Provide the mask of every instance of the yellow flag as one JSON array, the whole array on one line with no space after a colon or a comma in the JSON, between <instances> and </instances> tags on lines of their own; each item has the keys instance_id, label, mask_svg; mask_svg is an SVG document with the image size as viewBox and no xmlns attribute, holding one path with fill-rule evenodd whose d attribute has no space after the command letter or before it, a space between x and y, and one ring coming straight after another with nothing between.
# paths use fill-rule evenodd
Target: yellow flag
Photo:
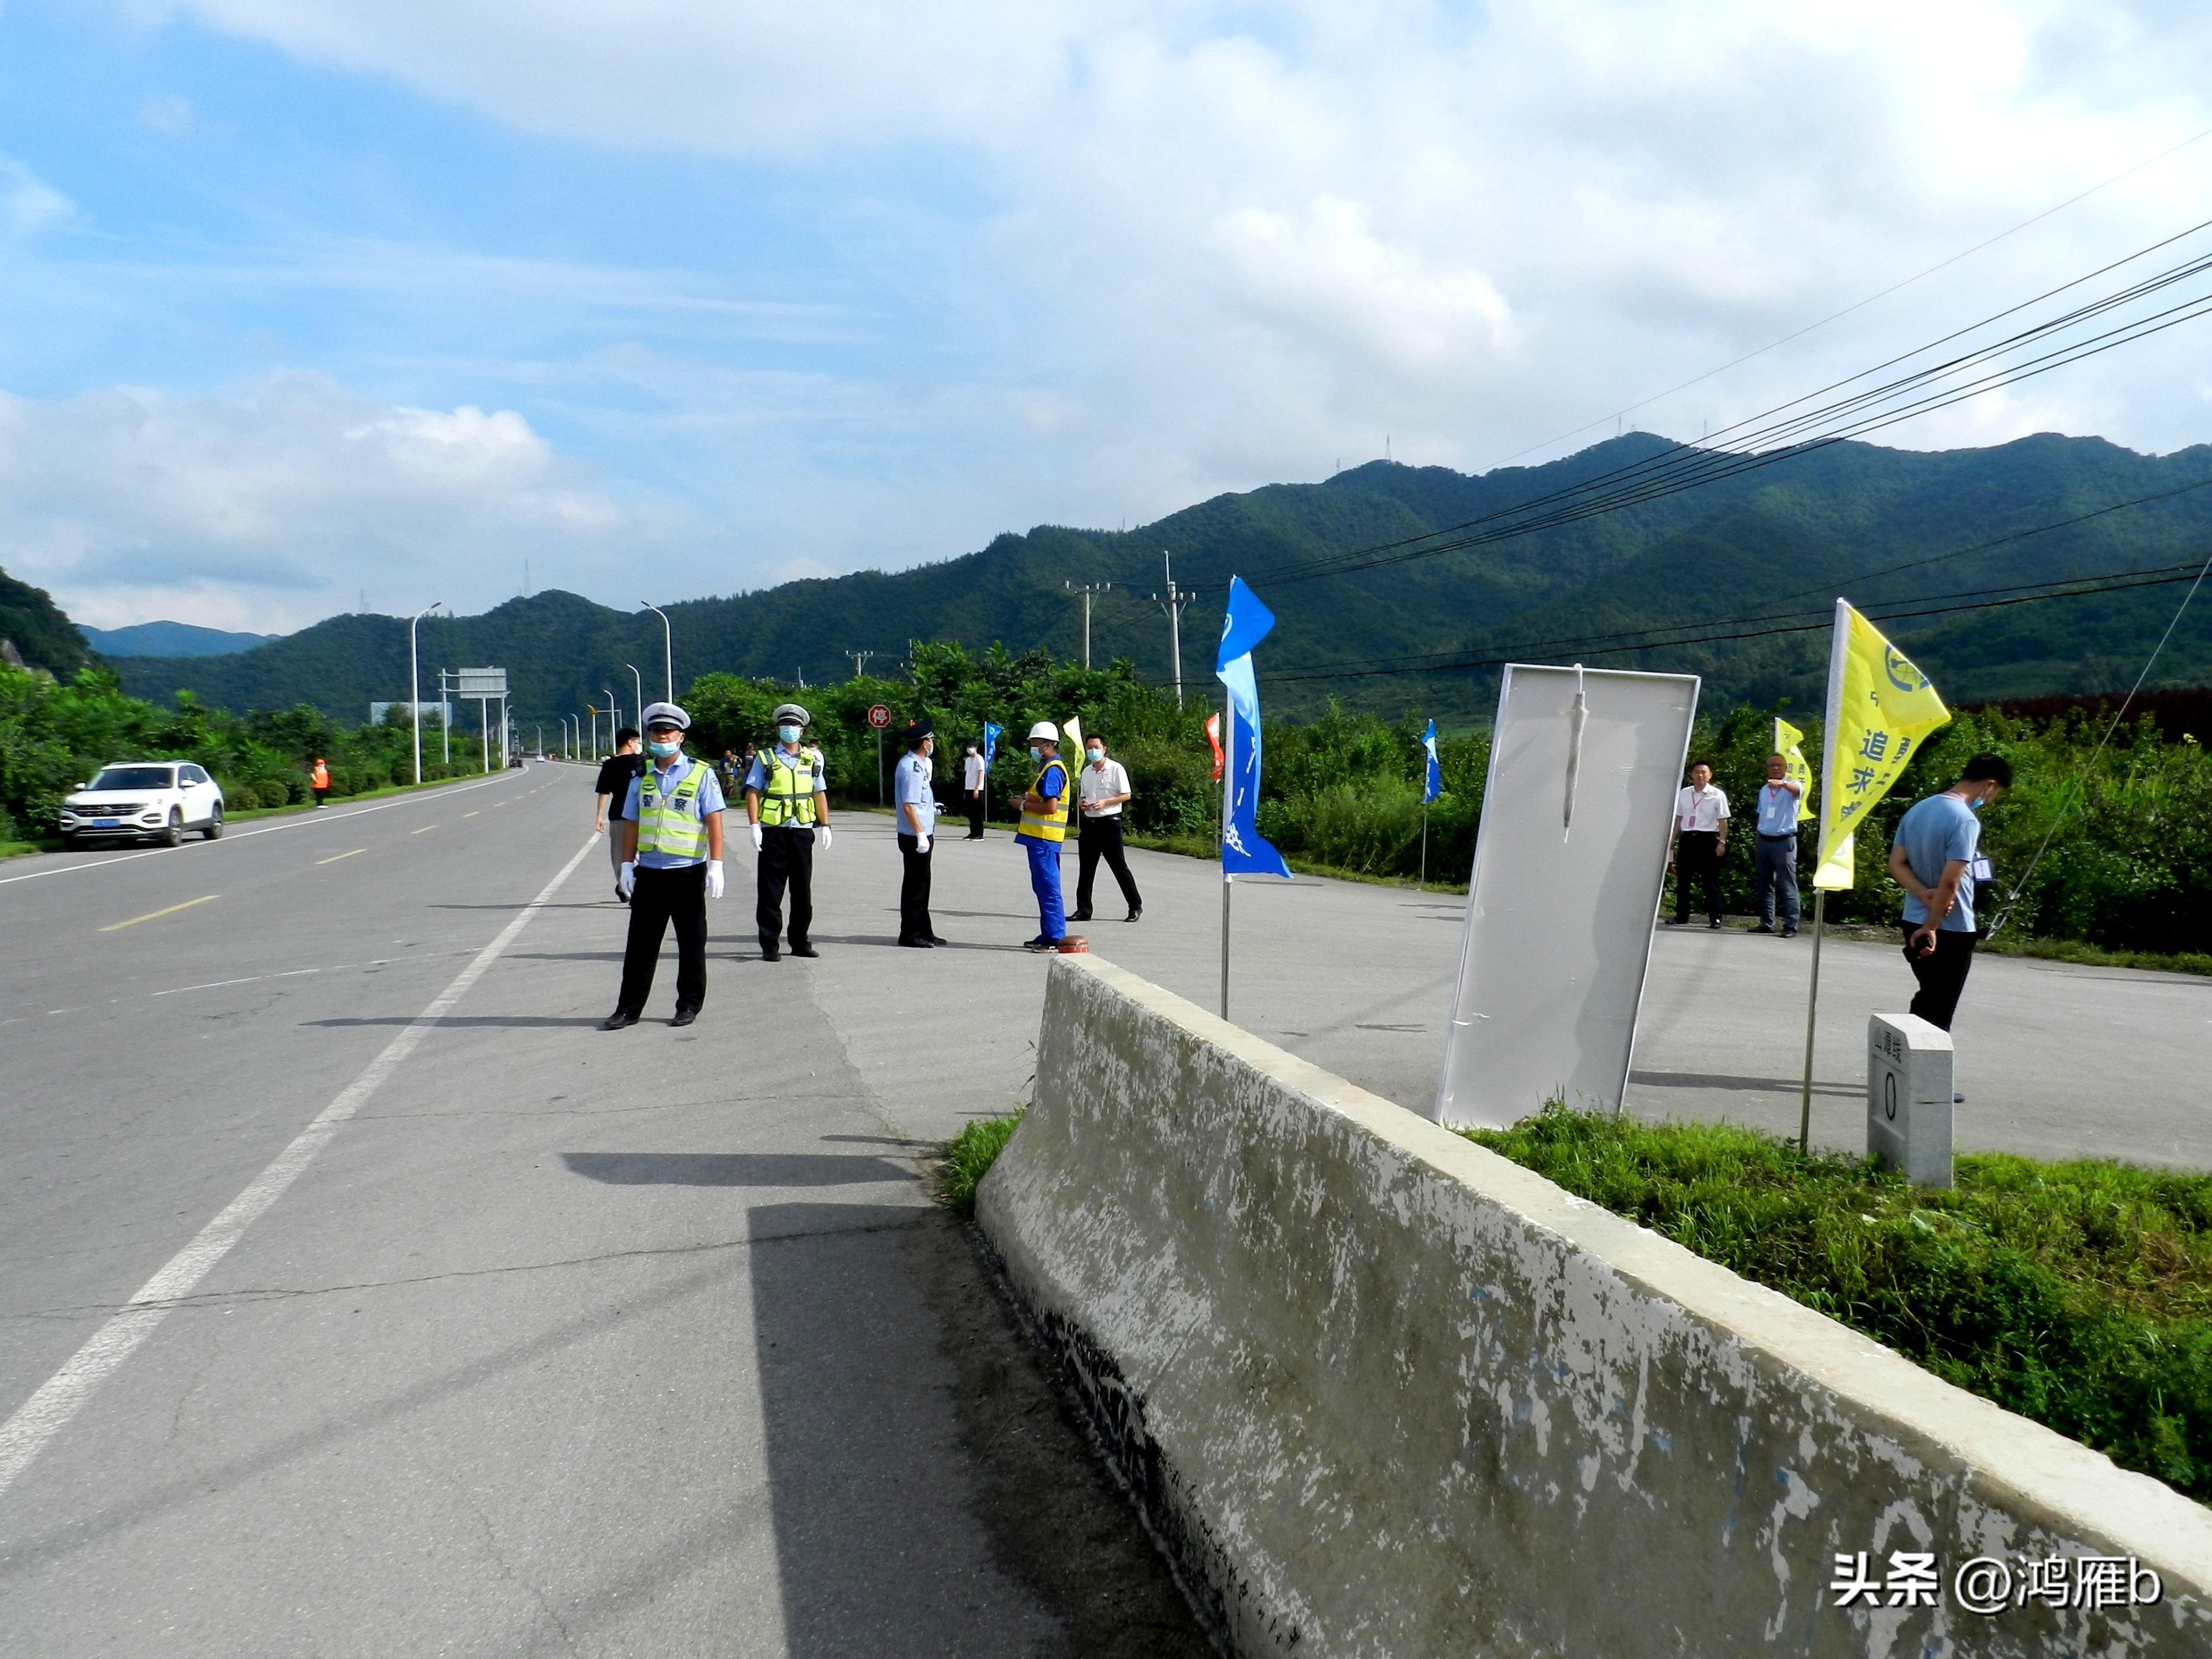
<instances>
[{"instance_id":1,"label":"yellow flag","mask_svg":"<svg viewBox=\"0 0 2212 1659\"><path fill-rule=\"evenodd\" d=\"M1083 733L1079 716L1065 723L1062 729L1068 739L1072 753L1079 758L1082 755L1084 744Z\"/></svg>"},{"instance_id":2,"label":"yellow flag","mask_svg":"<svg viewBox=\"0 0 2212 1659\"><path fill-rule=\"evenodd\" d=\"M1811 770L1802 753L1802 732L1778 716L1774 720L1773 750L1782 755L1785 762L1785 778L1800 785L1796 819L1801 822L1813 817Z\"/></svg>"},{"instance_id":3,"label":"yellow flag","mask_svg":"<svg viewBox=\"0 0 2212 1659\"><path fill-rule=\"evenodd\" d=\"M1928 735L1949 721L1950 714L1928 679L1869 623L1844 600L1838 599L1834 629L1825 738L1816 887L1850 885L1852 837L1859 823L1887 793Z\"/></svg>"}]
</instances>

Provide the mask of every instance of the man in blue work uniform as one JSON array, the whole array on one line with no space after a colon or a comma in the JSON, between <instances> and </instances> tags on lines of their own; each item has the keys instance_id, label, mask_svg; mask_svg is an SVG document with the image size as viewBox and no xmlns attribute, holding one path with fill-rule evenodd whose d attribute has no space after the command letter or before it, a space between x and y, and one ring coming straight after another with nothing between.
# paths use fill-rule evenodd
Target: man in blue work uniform
<instances>
[{"instance_id":1,"label":"man in blue work uniform","mask_svg":"<svg viewBox=\"0 0 2212 1659\"><path fill-rule=\"evenodd\" d=\"M925 949L948 942L935 935L929 909L932 845L937 809L933 787L933 724L926 719L910 723L902 735L906 751L896 769L894 801L897 842L902 854L902 877L900 900L900 946Z\"/></svg>"},{"instance_id":2,"label":"man in blue work uniform","mask_svg":"<svg viewBox=\"0 0 2212 1659\"><path fill-rule=\"evenodd\" d=\"M663 937L672 922L678 942L678 968L674 1026L689 1026L702 1006L706 986L706 898L722 896L724 797L708 764L685 756L681 746L690 720L681 708L664 701L648 706L641 721L646 738L646 762L617 813L623 859L617 873L617 890L631 905L618 1003L601 1029L617 1030L637 1023L653 981Z\"/></svg>"},{"instance_id":3,"label":"man in blue work uniform","mask_svg":"<svg viewBox=\"0 0 2212 1659\"><path fill-rule=\"evenodd\" d=\"M1039 769L1022 801L1017 840L1028 857L1032 886L1039 905L1040 933L1024 946L1033 951L1057 951L1065 935L1066 927L1060 874L1060 857L1067 817L1068 776L1066 766L1056 757L1059 731L1049 720L1036 721L1030 733L1030 756Z\"/></svg>"},{"instance_id":4,"label":"man in blue work uniform","mask_svg":"<svg viewBox=\"0 0 2212 1659\"><path fill-rule=\"evenodd\" d=\"M1971 757L1957 783L1915 804L1899 821L1888 860L1888 872L1907 894L1903 910L1904 951L1920 988L1910 1005L1910 1012L1948 1031L1963 990L1978 936L1974 905L1978 883L1989 880L1987 861L1979 856L1980 811L2012 785L2013 768L2002 757L1984 753Z\"/></svg>"},{"instance_id":5,"label":"man in blue work uniform","mask_svg":"<svg viewBox=\"0 0 2212 1659\"><path fill-rule=\"evenodd\" d=\"M745 779L747 811L757 858L757 926L764 961L780 960L779 935L783 930L782 902L787 884L790 896L789 942L793 957L813 957L818 954L810 942L811 855L817 843L826 852L831 845L823 757L819 749L803 742L811 715L801 705L787 702L775 709L776 742L757 753Z\"/></svg>"}]
</instances>

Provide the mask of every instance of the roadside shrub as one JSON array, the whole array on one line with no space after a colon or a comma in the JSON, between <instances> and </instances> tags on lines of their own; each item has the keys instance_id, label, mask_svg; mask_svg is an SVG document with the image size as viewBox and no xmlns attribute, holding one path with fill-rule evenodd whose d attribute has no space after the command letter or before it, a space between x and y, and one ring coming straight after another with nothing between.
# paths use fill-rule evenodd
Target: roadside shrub
<instances>
[{"instance_id":1,"label":"roadside shrub","mask_svg":"<svg viewBox=\"0 0 2212 1659\"><path fill-rule=\"evenodd\" d=\"M974 1215L976 1188L1004 1148L1024 1115L1018 1111L1006 1115L973 1120L941 1148L942 1163L939 1174L939 1200L963 1218Z\"/></svg>"}]
</instances>

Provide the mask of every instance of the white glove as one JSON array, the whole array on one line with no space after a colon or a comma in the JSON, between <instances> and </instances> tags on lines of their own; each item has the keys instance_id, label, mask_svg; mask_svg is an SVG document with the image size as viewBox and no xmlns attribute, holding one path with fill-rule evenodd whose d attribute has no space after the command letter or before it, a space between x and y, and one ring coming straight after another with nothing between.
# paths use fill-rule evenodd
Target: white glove
<instances>
[{"instance_id":1,"label":"white glove","mask_svg":"<svg viewBox=\"0 0 2212 1659\"><path fill-rule=\"evenodd\" d=\"M929 853L931 847L931 836L925 834L918 836L916 840L916 849L919 854L925 854Z\"/></svg>"},{"instance_id":2,"label":"white glove","mask_svg":"<svg viewBox=\"0 0 2212 1659\"><path fill-rule=\"evenodd\" d=\"M621 865L617 879L617 892L624 898L630 897L634 890L635 866L635 861L626 861Z\"/></svg>"},{"instance_id":3,"label":"white glove","mask_svg":"<svg viewBox=\"0 0 2212 1659\"><path fill-rule=\"evenodd\" d=\"M708 862L705 881L706 892L708 898L719 900L723 896L725 889L724 868L721 860L716 860Z\"/></svg>"},{"instance_id":4,"label":"white glove","mask_svg":"<svg viewBox=\"0 0 2212 1659\"><path fill-rule=\"evenodd\" d=\"M763 828L759 823L756 822L750 825L751 841L754 850L757 853L763 849L764 838Z\"/></svg>"},{"instance_id":5,"label":"white glove","mask_svg":"<svg viewBox=\"0 0 2212 1659\"><path fill-rule=\"evenodd\" d=\"M830 825L824 823L818 826L818 843L823 850L829 850L831 845L832 837Z\"/></svg>"}]
</instances>

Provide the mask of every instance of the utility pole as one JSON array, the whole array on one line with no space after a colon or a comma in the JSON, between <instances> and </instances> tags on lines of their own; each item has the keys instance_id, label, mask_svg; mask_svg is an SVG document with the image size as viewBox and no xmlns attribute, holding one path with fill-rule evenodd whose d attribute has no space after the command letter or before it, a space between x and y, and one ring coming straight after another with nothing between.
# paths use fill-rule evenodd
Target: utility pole
<instances>
[{"instance_id":1,"label":"utility pole","mask_svg":"<svg viewBox=\"0 0 2212 1659\"><path fill-rule=\"evenodd\" d=\"M1150 597L1166 611L1170 628L1170 648L1173 668L1173 684L1178 708L1182 708L1183 696L1179 625L1181 614L1194 596L1177 588L1172 575L1170 554L1164 550L1163 557L1167 588L1165 596L1155 592Z\"/></svg>"},{"instance_id":2,"label":"utility pole","mask_svg":"<svg viewBox=\"0 0 2212 1659\"><path fill-rule=\"evenodd\" d=\"M1086 584L1079 586L1068 580L1063 584L1066 588L1080 595L1083 601L1083 665L1086 672L1091 668L1091 612L1094 596L1111 590L1111 583Z\"/></svg>"},{"instance_id":3,"label":"utility pole","mask_svg":"<svg viewBox=\"0 0 2212 1659\"><path fill-rule=\"evenodd\" d=\"M854 666L853 678L856 680L865 675L866 664L875 656L882 653L876 651L848 650L841 653L853 660ZM802 689L804 684L803 677L801 682Z\"/></svg>"}]
</instances>

